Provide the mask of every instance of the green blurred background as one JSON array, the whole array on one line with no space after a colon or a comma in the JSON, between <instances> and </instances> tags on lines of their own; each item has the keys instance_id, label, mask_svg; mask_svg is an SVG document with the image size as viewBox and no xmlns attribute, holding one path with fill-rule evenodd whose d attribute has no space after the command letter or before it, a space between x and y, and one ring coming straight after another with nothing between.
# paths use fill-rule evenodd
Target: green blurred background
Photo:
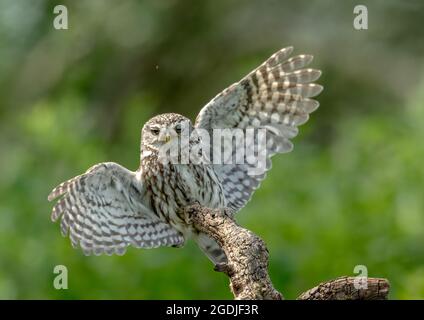
<instances>
[{"instance_id":1,"label":"green blurred background","mask_svg":"<svg viewBox=\"0 0 424 320\"><path fill-rule=\"evenodd\" d=\"M356 1L157 1L113 0L49 1L0 0L0 298L40 298L197 299L231 298L226 277L213 271L211 264L191 241L184 249L162 248L151 250L129 249L124 257L85 257L80 251L72 249L69 239L61 237L58 225L50 222L51 205L46 199L49 192L59 182L81 173L97 162L114 161L134 170L138 167L140 130L146 120L158 113L177 112L194 118L200 108L225 87L239 79L278 49L293 44L296 53L310 53L316 56L312 66L324 71L320 82L326 88L318 98L322 105L295 139L295 152L274 158L273 169L252 200L237 217L241 224L264 238L270 251L270 275L275 285L289 299L322 281L344 275L353 275L355 265L366 265L369 276L389 278L392 286L390 298L395 299L424 298L424 147L424 5L422 1L360 1L369 9L369 30L357 32L352 25ZM53 8L57 3L68 6L69 30L53 29ZM67 266L69 273L69 290L56 290L53 286L53 267L60 264Z\"/></svg>"}]
</instances>

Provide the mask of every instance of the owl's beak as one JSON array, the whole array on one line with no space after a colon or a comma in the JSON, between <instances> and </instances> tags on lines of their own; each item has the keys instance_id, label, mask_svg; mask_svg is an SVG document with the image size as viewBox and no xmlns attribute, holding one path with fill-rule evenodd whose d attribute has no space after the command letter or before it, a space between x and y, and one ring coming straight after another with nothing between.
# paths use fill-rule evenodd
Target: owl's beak
<instances>
[{"instance_id":1,"label":"owl's beak","mask_svg":"<svg viewBox=\"0 0 424 320\"><path fill-rule=\"evenodd\" d=\"M162 134L160 135L158 140L161 142L165 142L166 143L170 141L171 139L171 135L169 134Z\"/></svg>"}]
</instances>

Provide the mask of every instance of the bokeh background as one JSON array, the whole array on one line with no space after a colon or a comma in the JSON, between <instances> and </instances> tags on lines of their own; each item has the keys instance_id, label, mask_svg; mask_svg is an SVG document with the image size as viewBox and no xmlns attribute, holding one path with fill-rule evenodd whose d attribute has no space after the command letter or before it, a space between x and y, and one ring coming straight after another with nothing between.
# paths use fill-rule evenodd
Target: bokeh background
<instances>
[{"instance_id":1,"label":"bokeh background","mask_svg":"<svg viewBox=\"0 0 424 320\"><path fill-rule=\"evenodd\" d=\"M270 251L270 274L275 285L289 299L322 281L344 275L353 275L355 265L366 265L369 276L386 277L391 281L391 299L424 299L424 59L424 3L420 1L360 1L369 9L369 30L359 32L353 28L353 8L358 2L329 0L313 1L161 1L109 0L53 1L0 0L0 299L98 299L102 298L135 299L232 299L226 277L213 271L211 264L191 241L184 249L162 248L151 250L129 249L124 257L87 257L71 247L69 239L61 237L58 225L50 222L51 205L46 199L49 192L59 182L83 172L97 162L114 161L134 170L138 167L140 130L146 120L158 113L177 112L194 118L201 107L220 91L243 76L280 48L293 44L296 53L310 53L316 56L312 66L324 71L320 82L325 88L319 99L321 105L295 140L295 152L274 158L273 169L252 200L237 218L241 224L264 238ZM66 4L69 16L69 30L55 30L53 9L56 4ZM55 265L66 265L69 271L69 290L56 290L53 286Z\"/></svg>"}]
</instances>

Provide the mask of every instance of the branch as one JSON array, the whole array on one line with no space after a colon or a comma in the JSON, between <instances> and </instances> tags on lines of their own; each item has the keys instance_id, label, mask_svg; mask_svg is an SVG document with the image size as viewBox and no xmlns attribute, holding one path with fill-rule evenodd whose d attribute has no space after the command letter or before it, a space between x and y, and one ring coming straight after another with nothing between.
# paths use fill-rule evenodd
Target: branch
<instances>
[{"instance_id":1,"label":"branch","mask_svg":"<svg viewBox=\"0 0 424 320\"><path fill-rule=\"evenodd\" d=\"M355 289L355 277L349 277L345 276L330 281L324 282L313 288L308 290L300 295L296 300L386 300L388 296L390 286L388 280L381 278L362 278L362 281L366 280L366 286L362 289ZM359 284L364 285L364 283L362 282Z\"/></svg>"},{"instance_id":2,"label":"branch","mask_svg":"<svg viewBox=\"0 0 424 320\"><path fill-rule=\"evenodd\" d=\"M274 288L268 273L269 253L263 240L250 231L239 226L234 220L228 209L210 209L196 204L184 208L189 223L193 224L196 229L207 234L216 240L227 255L228 263L215 266L216 271L224 272L230 279L230 287L235 299L240 300L261 299L280 300L284 299L281 293ZM389 291L389 284L386 279L372 278L367 278L367 284L366 289L355 289L353 277L342 277L321 284L307 291L299 296L298 300L366 299L386 299Z\"/></svg>"},{"instance_id":3,"label":"branch","mask_svg":"<svg viewBox=\"0 0 424 320\"><path fill-rule=\"evenodd\" d=\"M216 266L216 270L223 272L230 278L230 288L236 299L266 299L281 300L283 297L273 286L268 274L268 251L263 241L249 230L239 227L231 217L228 210L224 210L224 215L220 209L210 209L196 205L186 208L186 213L196 229L205 233L214 238L224 251L228 260L228 264Z\"/></svg>"}]
</instances>

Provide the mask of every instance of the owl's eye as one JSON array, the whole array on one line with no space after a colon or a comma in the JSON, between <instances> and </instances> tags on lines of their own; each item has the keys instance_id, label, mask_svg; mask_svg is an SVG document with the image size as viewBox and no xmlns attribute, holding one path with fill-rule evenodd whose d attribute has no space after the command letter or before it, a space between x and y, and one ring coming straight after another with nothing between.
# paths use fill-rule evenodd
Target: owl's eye
<instances>
[{"instance_id":1,"label":"owl's eye","mask_svg":"<svg viewBox=\"0 0 424 320\"><path fill-rule=\"evenodd\" d=\"M159 136L160 130L158 127L152 127L154 128L150 128L150 130L152 134L157 136L158 134Z\"/></svg>"},{"instance_id":2,"label":"owl's eye","mask_svg":"<svg viewBox=\"0 0 424 320\"><path fill-rule=\"evenodd\" d=\"M181 126L182 125L178 124L174 127L175 132L178 134L182 133L181 132Z\"/></svg>"}]
</instances>

